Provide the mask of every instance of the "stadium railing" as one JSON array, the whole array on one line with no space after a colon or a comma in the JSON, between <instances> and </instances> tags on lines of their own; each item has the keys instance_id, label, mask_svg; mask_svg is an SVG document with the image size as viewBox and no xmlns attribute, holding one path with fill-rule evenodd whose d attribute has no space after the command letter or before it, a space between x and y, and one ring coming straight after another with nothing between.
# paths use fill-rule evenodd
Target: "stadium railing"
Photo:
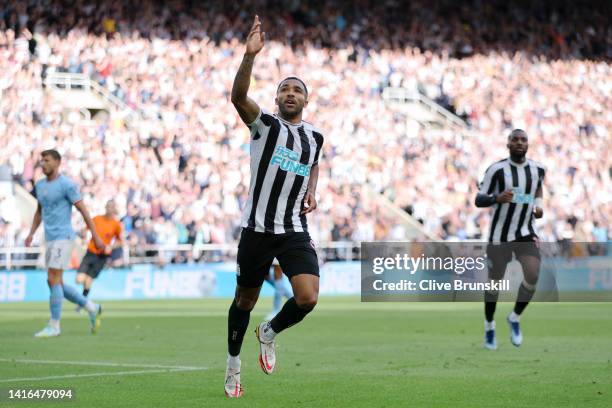
<instances>
[{"instance_id":1,"label":"stadium railing","mask_svg":"<svg viewBox=\"0 0 612 408\"><path fill-rule=\"evenodd\" d=\"M468 126L462 119L426 96L417 91L402 87L387 87L383 89L382 98L388 103L392 103L402 105L416 104L429 114L437 118L449 127L462 131L467 130ZM428 121L416 115L414 119L423 124Z\"/></svg>"},{"instance_id":2,"label":"stadium railing","mask_svg":"<svg viewBox=\"0 0 612 408\"><path fill-rule=\"evenodd\" d=\"M57 90L58 91L68 91L91 92L103 100L109 108L119 112L123 112L127 121L132 127L136 126L142 118L140 112L136 111L91 78L84 74L76 73L54 72L49 72L44 79L44 84L49 91Z\"/></svg>"},{"instance_id":3,"label":"stadium railing","mask_svg":"<svg viewBox=\"0 0 612 408\"><path fill-rule=\"evenodd\" d=\"M234 242L224 244L195 244L159 245L123 246L120 263L125 266L129 265L147 263L178 263L193 261L201 263L206 262L216 262L229 261L235 259L238 247ZM9 247L0 247L0 270L42 268L44 264L44 247L40 246L34 247ZM316 248L321 261L352 261L359 260L360 252L360 243L349 241L336 241L334 242L319 243Z\"/></svg>"}]
</instances>

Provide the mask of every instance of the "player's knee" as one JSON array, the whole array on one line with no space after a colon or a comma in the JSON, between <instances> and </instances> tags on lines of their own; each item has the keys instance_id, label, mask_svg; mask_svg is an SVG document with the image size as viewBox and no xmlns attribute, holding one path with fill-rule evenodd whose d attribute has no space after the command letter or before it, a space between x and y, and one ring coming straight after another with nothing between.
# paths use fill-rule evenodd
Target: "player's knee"
<instances>
[{"instance_id":1,"label":"player's knee","mask_svg":"<svg viewBox=\"0 0 612 408\"><path fill-rule=\"evenodd\" d=\"M52 270L48 271L48 281L49 285L55 285L61 283L62 279L62 275L61 271L50 271Z\"/></svg>"},{"instance_id":2,"label":"player's knee","mask_svg":"<svg viewBox=\"0 0 612 408\"><path fill-rule=\"evenodd\" d=\"M236 302L236 306L240 309L244 311L250 311L254 308L256 303L256 299L253 299L241 296L237 296L235 300Z\"/></svg>"},{"instance_id":3,"label":"player's knee","mask_svg":"<svg viewBox=\"0 0 612 408\"><path fill-rule=\"evenodd\" d=\"M538 282L539 274L535 273L533 274L525 274L524 279L524 283L528 284L524 286L529 288L527 289L535 290L536 287Z\"/></svg>"},{"instance_id":4,"label":"player's knee","mask_svg":"<svg viewBox=\"0 0 612 408\"><path fill-rule=\"evenodd\" d=\"M54 286L61 283L61 278L60 278L56 276L48 276L48 280L47 280L49 287Z\"/></svg>"},{"instance_id":5,"label":"player's knee","mask_svg":"<svg viewBox=\"0 0 612 408\"><path fill-rule=\"evenodd\" d=\"M298 296L295 298L297 306L302 309L310 311L313 310L316 305L318 300L318 296L315 292L300 296Z\"/></svg>"},{"instance_id":6,"label":"player's knee","mask_svg":"<svg viewBox=\"0 0 612 408\"><path fill-rule=\"evenodd\" d=\"M492 290L488 291L485 291L484 294L485 302L496 302L498 301L499 293L497 290Z\"/></svg>"}]
</instances>

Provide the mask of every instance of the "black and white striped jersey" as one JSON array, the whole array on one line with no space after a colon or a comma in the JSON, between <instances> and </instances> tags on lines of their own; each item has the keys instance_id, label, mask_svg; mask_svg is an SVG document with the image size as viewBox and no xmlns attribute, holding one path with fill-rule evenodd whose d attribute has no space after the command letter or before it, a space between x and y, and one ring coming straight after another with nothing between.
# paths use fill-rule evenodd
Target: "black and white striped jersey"
<instances>
[{"instance_id":1,"label":"black and white striped jersey","mask_svg":"<svg viewBox=\"0 0 612 408\"><path fill-rule=\"evenodd\" d=\"M256 231L276 234L307 231L306 215L299 215L304 206L303 201L307 188L311 169L318 161L324 137L312 124L303 121L298 124L293 124L261 108L258 116L252 124L248 125L251 131L250 158L251 175L248 200L243 211L242 226Z\"/></svg>"},{"instance_id":2,"label":"black and white striped jersey","mask_svg":"<svg viewBox=\"0 0 612 408\"><path fill-rule=\"evenodd\" d=\"M533 213L536 191L542 187L545 175L545 170L544 166L532 160L526 159L521 165L508 158L492 164L486 171L484 178L480 184L480 194L499 194L508 189L513 189L513 202L501 204L497 203L492 206L493 216L490 228L489 241L493 243L510 242L522 237L526 237L531 234L536 235L533 224Z\"/></svg>"}]
</instances>

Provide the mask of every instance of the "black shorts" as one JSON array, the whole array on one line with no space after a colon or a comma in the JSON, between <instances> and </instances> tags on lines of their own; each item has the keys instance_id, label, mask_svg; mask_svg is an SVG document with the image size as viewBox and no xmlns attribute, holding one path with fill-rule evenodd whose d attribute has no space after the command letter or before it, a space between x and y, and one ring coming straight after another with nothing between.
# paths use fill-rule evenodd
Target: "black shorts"
<instances>
[{"instance_id":1,"label":"black shorts","mask_svg":"<svg viewBox=\"0 0 612 408\"><path fill-rule=\"evenodd\" d=\"M94 279L96 278L104 267L109 256L104 255L100 255L93 253L88 250L82 260L77 273L84 273L93 278Z\"/></svg>"},{"instance_id":2,"label":"black shorts","mask_svg":"<svg viewBox=\"0 0 612 408\"><path fill-rule=\"evenodd\" d=\"M541 259L539 248L537 242L537 236L533 235L530 235L525 237L521 237L511 242L507 242L496 244L488 244L486 250L489 268L489 277L497 279L501 279L505 272L507 265L513 259L513 254L517 259L522 256L532 256Z\"/></svg>"},{"instance_id":3,"label":"black shorts","mask_svg":"<svg viewBox=\"0 0 612 408\"><path fill-rule=\"evenodd\" d=\"M241 234L238 247L237 264L237 282L239 286L253 288L261 286L269 273L274 257L278 260L283 273L290 279L295 275L308 274L319 276L319 269L317 256L312 240L307 232L295 232L279 234L263 233L243 228Z\"/></svg>"}]
</instances>

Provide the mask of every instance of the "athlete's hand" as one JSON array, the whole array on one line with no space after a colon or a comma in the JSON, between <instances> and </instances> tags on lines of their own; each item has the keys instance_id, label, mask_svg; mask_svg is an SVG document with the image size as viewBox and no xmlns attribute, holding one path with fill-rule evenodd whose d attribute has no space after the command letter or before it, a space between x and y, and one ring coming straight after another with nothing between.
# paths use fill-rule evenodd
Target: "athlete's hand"
<instances>
[{"instance_id":1,"label":"athlete's hand","mask_svg":"<svg viewBox=\"0 0 612 408\"><path fill-rule=\"evenodd\" d=\"M30 247L32 243L33 239L33 235L29 234L26 238L24 243L26 247Z\"/></svg>"},{"instance_id":2,"label":"athlete's hand","mask_svg":"<svg viewBox=\"0 0 612 408\"><path fill-rule=\"evenodd\" d=\"M112 247L110 245L106 245L105 247L104 245L104 251L103 251L105 255L110 255L112 252Z\"/></svg>"},{"instance_id":3,"label":"athlete's hand","mask_svg":"<svg viewBox=\"0 0 612 408\"><path fill-rule=\"evenodd\" d=\"M535 218L537 218L538 219L543 217L543 209L538 207L534 207L533 213Z\"/></svg>"},{"instance_id":4,"label":"athlete's hand","mask_svg":"<svg viewBox=\"0 0 612 408\"><path fill-rule=\"evenodd\" d=\"M98 250L104 251L105 249L105 245L104 243L99 236L95 235L92 237L94 244Z\"/></svg>"},{"instance_id":5,"label":"athlete's hand","mask_svg":"<svg viewBox=\"0 0 612 408\"><path fill-rule=\"evenodd\" d=\"M314 194L309 191L307 191L304 198L304 206L305 208L301 211L301 215L310 213L310 212L314 211L317 207L317 202L315 197Z\"/></svg>"},{"instance_id":6,"label":"athlete's hand","mask_svg":"<svg viewBox=\"0 0 612 408\"><path fill-rule=\"evenodd\" d=\"M496 201L501 204L511 202L511 201L513 197L513 191L511 190L506 190L500 194L496 197Z\"/></svg>"},{"instance_id":7,"label":"athlete's hand","mask_svg":"<svg viewBox=\"0 0 612 408\"><path fill-rule=\"evenodd\" d=\"M265 39L265 32L260 32L261 24L258 15L255 15L254 22L252 27L247 37L246 44L246 54L256 55L263 47Z\"/></svg>"}]
</instances>

